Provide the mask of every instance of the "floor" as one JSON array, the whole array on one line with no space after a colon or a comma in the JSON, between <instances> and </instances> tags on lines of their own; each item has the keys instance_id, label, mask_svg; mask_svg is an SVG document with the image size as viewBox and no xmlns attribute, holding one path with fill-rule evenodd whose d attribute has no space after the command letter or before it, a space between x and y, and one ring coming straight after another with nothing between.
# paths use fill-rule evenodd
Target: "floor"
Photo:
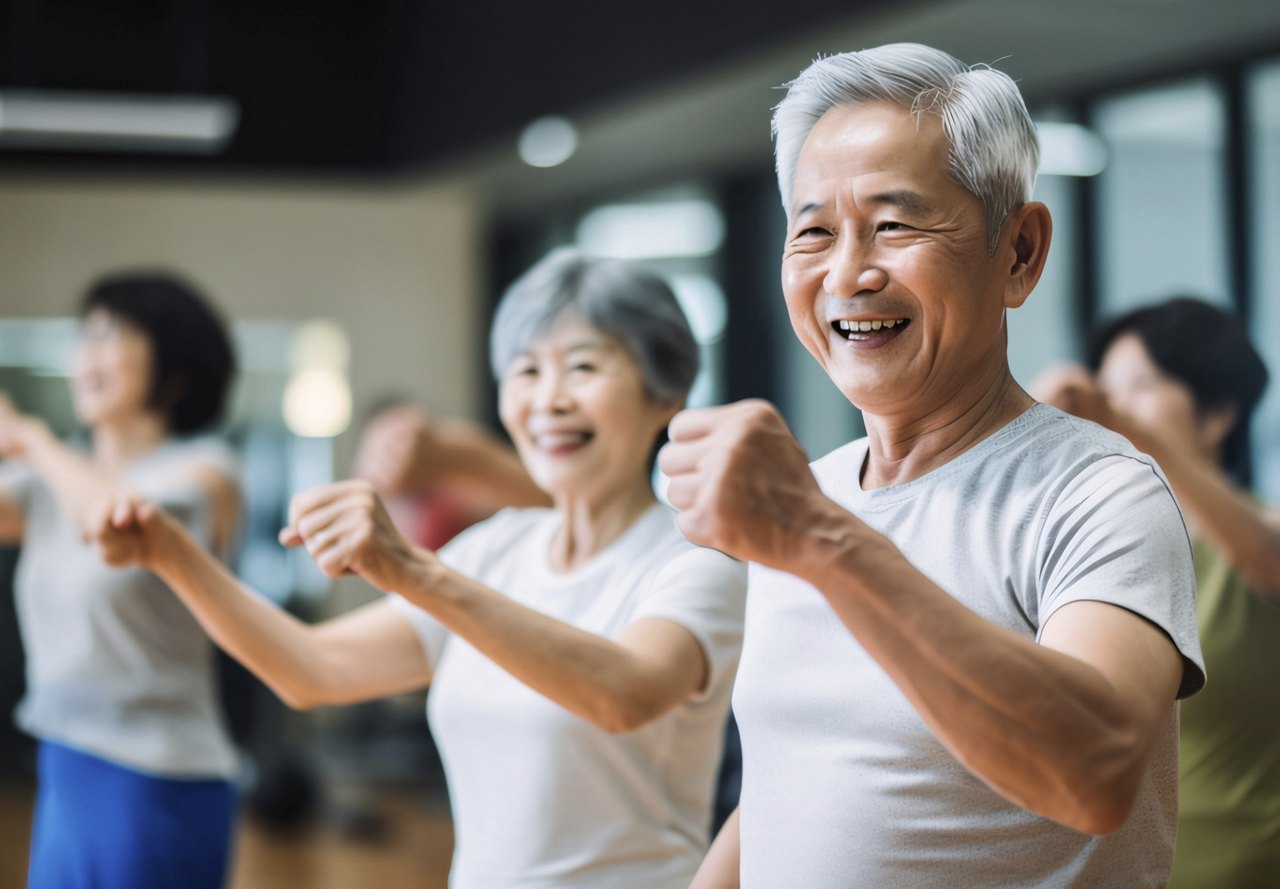
<instances>
[{"instance_id":1,"label":"floor","mask_svg":"<svg viewBox=\"0 0 1280 889\"><path fill-rule=\"evenodd\" d=\"M310 826L282 835L249 818L241 820L230 889L350 889L354 887L395 887L399 889L442 889L446 886L453 836L445 802L420 792L380 791L354 807L350 805L319 818ZM33 787L23 783L0 784L0 887L22 887L25 883Z\"/></svg>"}]
</instances>

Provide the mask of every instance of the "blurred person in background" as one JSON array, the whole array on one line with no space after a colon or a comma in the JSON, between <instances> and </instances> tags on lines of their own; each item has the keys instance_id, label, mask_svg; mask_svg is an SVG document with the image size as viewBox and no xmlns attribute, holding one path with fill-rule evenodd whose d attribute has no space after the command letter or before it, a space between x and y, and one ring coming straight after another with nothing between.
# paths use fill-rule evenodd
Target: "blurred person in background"
<instances>
[{"instance_id":1,"label":"blurred person in background","mask_svg":"<svg viewBox=\"0 0 1280 889\"><path fill-rule=\"evenodd\" d=\"M741 805L713 842L696 887L1089 887L1163 886L1172 864L1176 815L1176 700L1198 691L1205 679L1196 638L1192 555L1175 502L1153 461L1118 435L1034 401L1008 368L1006 315L1029 298L1044 268L1053 226L1046 205L1032 200L1038 155L1037 133L1012 78L919 44L894 44L820 58L791 83L774 116L779 184L787 219L781 285L794 332L837 387L863 414L868 434L811 463L773 406L758 401L687 411L674 418L660 462L685 536L751 563L744 653L733 699L744 755Z\"/></svg>"},{"instance_id":2,"label":"blurred person in background","mask_svg":"<svg viewBox=\"0 0 1280 889\"><path fill-rule=\"evenodd\" d=\"M1280 511L1264 506L1237 485L1248 462L1251 417L1269 379L1265 365L1234 314L1197 299L1176 298L1117 317L1098 332L1090 349L1088 365L1054 368L1038 377L1032 391L1040 400L1110 428L1156 459L1170 481L1193 540L1199 631L1210 682L1204 692L1181 705L1179 831L1171 887L1264 889L1280 882L1280 685L1275 678L1280 639Z\"/></svg>"},{"instance_id":3,"label":"blurred person in background","mask_svg":"<svg viewBox=\"0 0 1280 889\"><path fill-rule=\"evenodd\" d=\"M431 685L428 720L442 752L455 822L456 846L450 880L452 887L595 887L611 889L686 889L706 846L721 741L741 642L746 568L718 552L688 545L651 487L652 459L670 418L683 404L696 375L699 351L669 285L636 266L561 250L540 261L507 291L491 330L491 362L499 381L501 418L529 474L554 502L552 508L508 509L467 530L437 553L412 545L394 526L368 481L339 482L296 496L282 542L304 546L330 577L354 573L393 595L315 627L299 622L242 586L159 508L126 496L96 532L105 560L147 566L171 583L215 639L296 707L344 704Z\"/></svg>"},{"instance_id":4,"label":"blurred person in background","mask_svg":"<svg viewBox=\"0 0 1280 889\"><path fill-rule=\"evenodd\" d=\"M224 884L231 849L237 757L222 720L211 641L163 581L144 568L116 569L105 566L82 534L99 521L99 510L122 485L163 505L193 543L216 558L226 554L234 538L239 504L237 473L231 451L218 440L203 434L221 415L236 364L226 327L207 302L184 281L165 273L114 274L92 285L81 305L83 324L71 371L75 413L90 435L86 450L59 441L39 418L19 413L6 398L0 406L0 537L22 547L15 579L19 623L27 654L27 693L17 712L18 725L38 739L38 777L28 884L33 889L216 889Z\"/></svg>"},{"instance_id":5,"label":"blurred person in background","mask_svg":"<svg viewBox=\"0 0 1280 889\"><path fill-rule=\"evenodd\" d=\"M485 429L464 419L432 416L410 402L396 401L375 412L366 426L358 447L354 470L355 477L370 482L399 529L416 544L435 551L466 528L506 507L550 506L550 499L532 480L514 450Z\"/></svg>"}]
</instances>

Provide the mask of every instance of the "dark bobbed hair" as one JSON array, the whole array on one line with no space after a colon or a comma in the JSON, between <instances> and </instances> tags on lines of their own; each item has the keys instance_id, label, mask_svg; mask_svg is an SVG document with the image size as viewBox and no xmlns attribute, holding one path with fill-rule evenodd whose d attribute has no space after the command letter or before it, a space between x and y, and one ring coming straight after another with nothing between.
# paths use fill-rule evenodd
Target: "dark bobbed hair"
<instances>
[{"instance_id":1,"label":"dark bobbed hair","mask_svg":"<svg viewBox=\"0 0 1280 889\"><path fill-rule=\"evenodd\" d=\"M144 333L151 346L153 363L148 405L164 414L172 433L189 434L211 426L221 417L236 368L234 349L225 323L209 302L192 285L172 273L160 271L125 271L104 276L91 285L81 304L81 318L100 308Z\"/></svg>"},{"instance_id":2,"label":"dark bobbed hair","mask_svg":"<svg viewBox=\"0 0 1280 889\"><path fill-rule=\"evenodd\" d=\"M1089 367L1096 372L1111 345L1125 333L1137 336L1160 371L1186 386L1192 393L1198 412L1206 412L1229 406L1236 408L1237 420L1223 444L1222 467L1243 478L1248 470L1250 419L1268 382L1268 370L1237 317L1227 310L1190 296L1176 296L1160 303L1136 309L1109 322L1095 335L1089 350Z\"/></svg>"}]
</instances>

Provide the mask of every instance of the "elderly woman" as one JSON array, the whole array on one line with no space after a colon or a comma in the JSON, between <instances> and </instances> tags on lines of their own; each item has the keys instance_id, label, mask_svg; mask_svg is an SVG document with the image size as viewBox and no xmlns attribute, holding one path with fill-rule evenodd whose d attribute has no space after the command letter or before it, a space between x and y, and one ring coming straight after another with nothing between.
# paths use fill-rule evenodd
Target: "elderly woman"
<instances>
[{"instance_id":1,"label":"elderly woman","mask_svg":"<svg viewBox=\"0 0 1280 889\"><path fill-rule=\"evenodd\" d=\"M1248 455L1250 419L1267 383L1267 370L1235 316L1197 299L1179 298L1135 310L1111 322L1095 337L1088 368L1057 368L1037 381L1036 394L1043 400L1117 431L1159 462L1185 515L1193 541L1200 639L1211 680L1202 694L1182 704L1179 761L1179 821L1171 887L1262 887L1275 885L1280 871L1280 687L1275 681L1275 653L1280 644L1280 511L1265 508L1236 487Z\"/></svg>"},{"instance_id":2,"label":"elderly woman","mask_svg":"<svg viewBox=\"0 0 1280 889\"><path fill-rule=\"evenodd\" d=\"M451 877L453 887L687 887L705 847L714 779L741 639L746 569L717 552L688 545L650 488L654 447L685 398L698 366L695 342L671 291L659 279L632 266L561 251L544 259L508 290L492 327L492 364L500 382L500 416L531 476L551 495L554 508L509 509L468 530L436 553L412 546L397 532L366 482L341 482L296 497L282 542L303 545L331 577L353 572L394 595L316 627L303 625L243 588L158 509L126 497L99 533L105 559L149 566L177 590L215 639L296 707L340 704L431 685L428 715L442 754L454 809L457 843Z\"/></svg>"},{"instance_id":3,"label":"elderly woman","mask_svg":"<svg viewBox=\"0 0 1280 889\"><path fill-rule=\"evenodd\" d=\"M195 436L219 416L235 365L230 341L222 323L194 290L168 274L117 274L92 287L83 303L83 334L74 358L72 390L76 415L90 430L88 451L62 444L37 418L21 415L0 397L0 540L22 545L15 581L19 621L27 652L27 692L16 717L21 727L39 739L39 785L33 827L28 885L34 889L219 887L227 870L235 799L230 780L238 765L222 720L216 692L212 643L163 582L144 570L110 570L80 536L121 484L153 499L174 516L193 546L223 553L233 533L238 501L233 458L215 439Z\"/></svg>"}]
</instances>

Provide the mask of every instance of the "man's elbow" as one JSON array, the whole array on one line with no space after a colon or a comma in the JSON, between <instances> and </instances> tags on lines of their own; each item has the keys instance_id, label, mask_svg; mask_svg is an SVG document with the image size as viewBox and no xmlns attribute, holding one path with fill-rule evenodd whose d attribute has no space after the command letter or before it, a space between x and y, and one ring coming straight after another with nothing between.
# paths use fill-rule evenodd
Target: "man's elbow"
<instances>
[{"instance_id":1,"label":"man's elbow","mask_svg":"<svg viewBox=\"0 0 1280 889\"><path fill-rule=\"evenodd\" d=\"M1066 826L1091 836L1106 836L1118 830L1125 824L1133 810L1147 770L1147 759L1136 757L1127 767L1111 770L1099 765L1093 768L1091 778L1078 781L1070 790L1065 816L1059 820Z\"/></svg>"},{"instance_id":2,"label":"man's elbow","mask_svg":"<svg viewBox=\"0 0 1280 889\"><path fill-rule=\"evenodd\" d=\"M1126 799L1116 798L1098 802L1078 812L1072 823L1066 825L1088 835L1101 837L1114 833L1126 823L1132 811L1135 800L1131 797Z\"/></svg>"}]
</instances>

